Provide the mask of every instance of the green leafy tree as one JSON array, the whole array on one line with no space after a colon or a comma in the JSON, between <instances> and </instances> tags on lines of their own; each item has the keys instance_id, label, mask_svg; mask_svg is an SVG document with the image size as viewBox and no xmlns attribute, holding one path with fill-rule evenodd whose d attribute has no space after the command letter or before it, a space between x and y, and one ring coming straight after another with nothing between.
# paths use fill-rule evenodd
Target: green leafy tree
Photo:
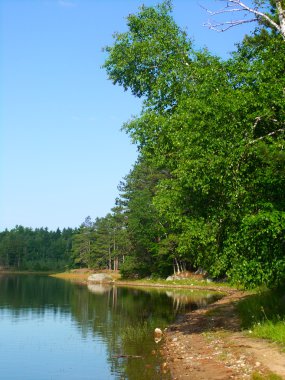
<instances>
[{"instance_id":1,"label":"green leafy tree","mask_svg":"<svg viewBox=\"0 0 285 380\"><path fill-rule=\"evenodd\" d=\"M131 253L127 256L126 261L122 269L123 274L128 275L144 276L152 274L162 274L169 271L169 266L172 267L172 263L158 259L158 246L165 233L165 228L163 222L163 218L159 216L153 204L153 200L156 190L156 186L161 178L165 176L165 174L150 166L146 160L139 159L133 169L121 184L119 188L120 192L120 198L118 202L123 209L128 235L131 242Z\"/></svg>"},{"instance_id":2,"label":"green leafy tree","mask_svg":"<svg viewBox=\"0 0 285 380\"><path fill-rule=\"evenodd\" d=\"M154 172L166 174L157 179L154 186L147 185L142 191L138 186L138 179L149 178L142 170L142 164L137 165L126 181L123 191L129 215L128 227L136 254L144 251L144 262L149 271L153 273L153 262L178 262L177 268L189 266L196 267L201 266L214 276L227 275L247 286L263 283L274 286L285 279L283 268L284 195L284 44L280 35L268 32L267 28L260 27L253 37L247 37L229 61L223 61L205 51L194 51L186 35L175 23L171 15L171 6L168 1L156 7L142 7L138 13L128 17L128 31L115 36L115 45L106 49L109 55L104 66L111 79L145 100L141 116L126 124L124 128L138 145L143 163ZM147 203L152 215L140 212ZM236 263L246 262L243 272ZM158 221L162 220L161 229L157 229ZM254 278L252 267L259 273Z\"/></svg>"},{"instance_id":3,"label":"green leafy tree","mask_svg":"<svg viewBox=\"0 0 285 380\"><path fill-rule=\"evenodd\" d=\"M39 228L34 230L21 226L16 226L15 228L0 233L0 265L7 267L11 267L19 269L40 270L51 270L62 269L70 264L71 238L73 231L72 229L66 229L62 232L58 229L55 231L50 231L46 228Z\"/></svg>"},{"instance_id":4,"label":"green leafy tree","mask_svg":"<svg viewBox=\"0 0 285 380\"><path fill-rule=\"evenodd\" d=\"M95 236L93 224L89 215L81 225L77 232L73 235L72 244L72 254L74 262L76 266L83 267L87 266L88 268L92 268L93 244L95 240Z\"/></svg>"}]
</instances>

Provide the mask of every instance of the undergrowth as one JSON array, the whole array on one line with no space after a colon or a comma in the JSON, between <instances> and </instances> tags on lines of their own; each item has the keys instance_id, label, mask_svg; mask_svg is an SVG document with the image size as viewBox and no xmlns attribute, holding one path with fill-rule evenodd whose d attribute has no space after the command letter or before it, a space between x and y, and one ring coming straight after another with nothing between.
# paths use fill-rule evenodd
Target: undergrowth
<instances>
[{"instance_id":1,"label":"undergrowth","mask_svg":"<svg viewBox=\"0 0 285 380\"><path fill-rule=\"evenodd\" d=\"M253 373L251 379L252 380L282 380L282 376L281 378L280 376L273 373L265 374L267 375L257 373Z\"/></svg>"},{"instance_id":2,"label":"undergrowth","mask_svg":"<svg viewBox=\"0 0 285 380\"><path fill-rule=\"evenodd\" d=\"M279 289L277 290L265 291L250 295L245 299L238 303L237 307L241 320L242 328L246 329L251 334L256 337L268 339L281 345L285 348L285 299L284 295L285 289Z\"/></svg>"}]
</instances>

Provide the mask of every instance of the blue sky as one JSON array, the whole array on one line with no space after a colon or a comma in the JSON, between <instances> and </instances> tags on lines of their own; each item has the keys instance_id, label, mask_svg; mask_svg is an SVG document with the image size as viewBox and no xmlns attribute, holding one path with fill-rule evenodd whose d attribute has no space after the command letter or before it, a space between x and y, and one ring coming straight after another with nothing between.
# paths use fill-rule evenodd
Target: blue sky
<instances>
[{"instance_id":1,"label":"blue sky","mask_svg":"<svg viewBox=\"0 0 285 380\"><path fill-rule=\"evenodd\" d=\"M112 33L126 30L125 16L136 11L141 4L154 5L158 1L111 0L0 0L0 82L0 230L13 228L16 224L34 228L43 226L52 229L79 226L88 214L93 218L104 216L113 207L119 181L128 173L137 157L136 147L131 144L129 137L120 131L122 124L140 111L140 101L110 82L101 66L105 59L101 48L112 43ZM223 33L213 32L202 26L208 19L208 15L199 4L216 7L215 0L174 0L174 17L179 25L186 28L189 35L195 42L197 48L206 46L211 52L224 57L235 48L234 44L242 39L243 35L252 28L251 24Z\"/></svg>"}]
</instances>

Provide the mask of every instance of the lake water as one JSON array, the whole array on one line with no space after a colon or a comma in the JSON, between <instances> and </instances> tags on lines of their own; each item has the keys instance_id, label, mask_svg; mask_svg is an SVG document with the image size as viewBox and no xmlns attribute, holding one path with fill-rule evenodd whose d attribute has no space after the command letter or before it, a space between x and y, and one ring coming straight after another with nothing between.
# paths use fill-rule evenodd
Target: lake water
<instances>
[{"instance_id":1,"label":"lake water","mask_svg":"<svg viewBox=\"0 0 285 380\"><path fill-rule=\"evenodd\" d=\"M16 275L0 275L0 375L3 380L88 380L143 380L170 379L170 375L161 370L162 359L160 355L161 342L155 343L153 333L155 327L163 328L170 324L178 313L193 309L218 299L216 295L186 291L172 291L132 289L119 287L84 286L45 276Z\"/></svg>"}]
</instances>

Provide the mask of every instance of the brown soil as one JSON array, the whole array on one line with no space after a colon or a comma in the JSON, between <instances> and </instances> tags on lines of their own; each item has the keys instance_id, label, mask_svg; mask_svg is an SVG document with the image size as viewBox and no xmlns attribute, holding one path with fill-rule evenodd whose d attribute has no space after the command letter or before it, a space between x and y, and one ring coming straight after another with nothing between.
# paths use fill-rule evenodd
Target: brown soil
<instances>
[{"instance_id":1,"label":"brown soil","mask_svg":"<svg viewBox=\"0 0 285 380\"><path fill-rule=\"evenodd\" d=\"M170 370L173 379L185 379L198 380L205 379L217 380L240 379L252 379L254 375L260 375L259 379L269 379L270 374L279 375L281 379L285 379L285 354L280 352L277 346L264 340L250 338L241 331L240 324L234 305L248 294L238 291L233 291L225 297L203 309L198 310L179 317L174 325L167 330L165 336L164 354L166 358L166 364Z\"/></svg>"}]
</instances>

